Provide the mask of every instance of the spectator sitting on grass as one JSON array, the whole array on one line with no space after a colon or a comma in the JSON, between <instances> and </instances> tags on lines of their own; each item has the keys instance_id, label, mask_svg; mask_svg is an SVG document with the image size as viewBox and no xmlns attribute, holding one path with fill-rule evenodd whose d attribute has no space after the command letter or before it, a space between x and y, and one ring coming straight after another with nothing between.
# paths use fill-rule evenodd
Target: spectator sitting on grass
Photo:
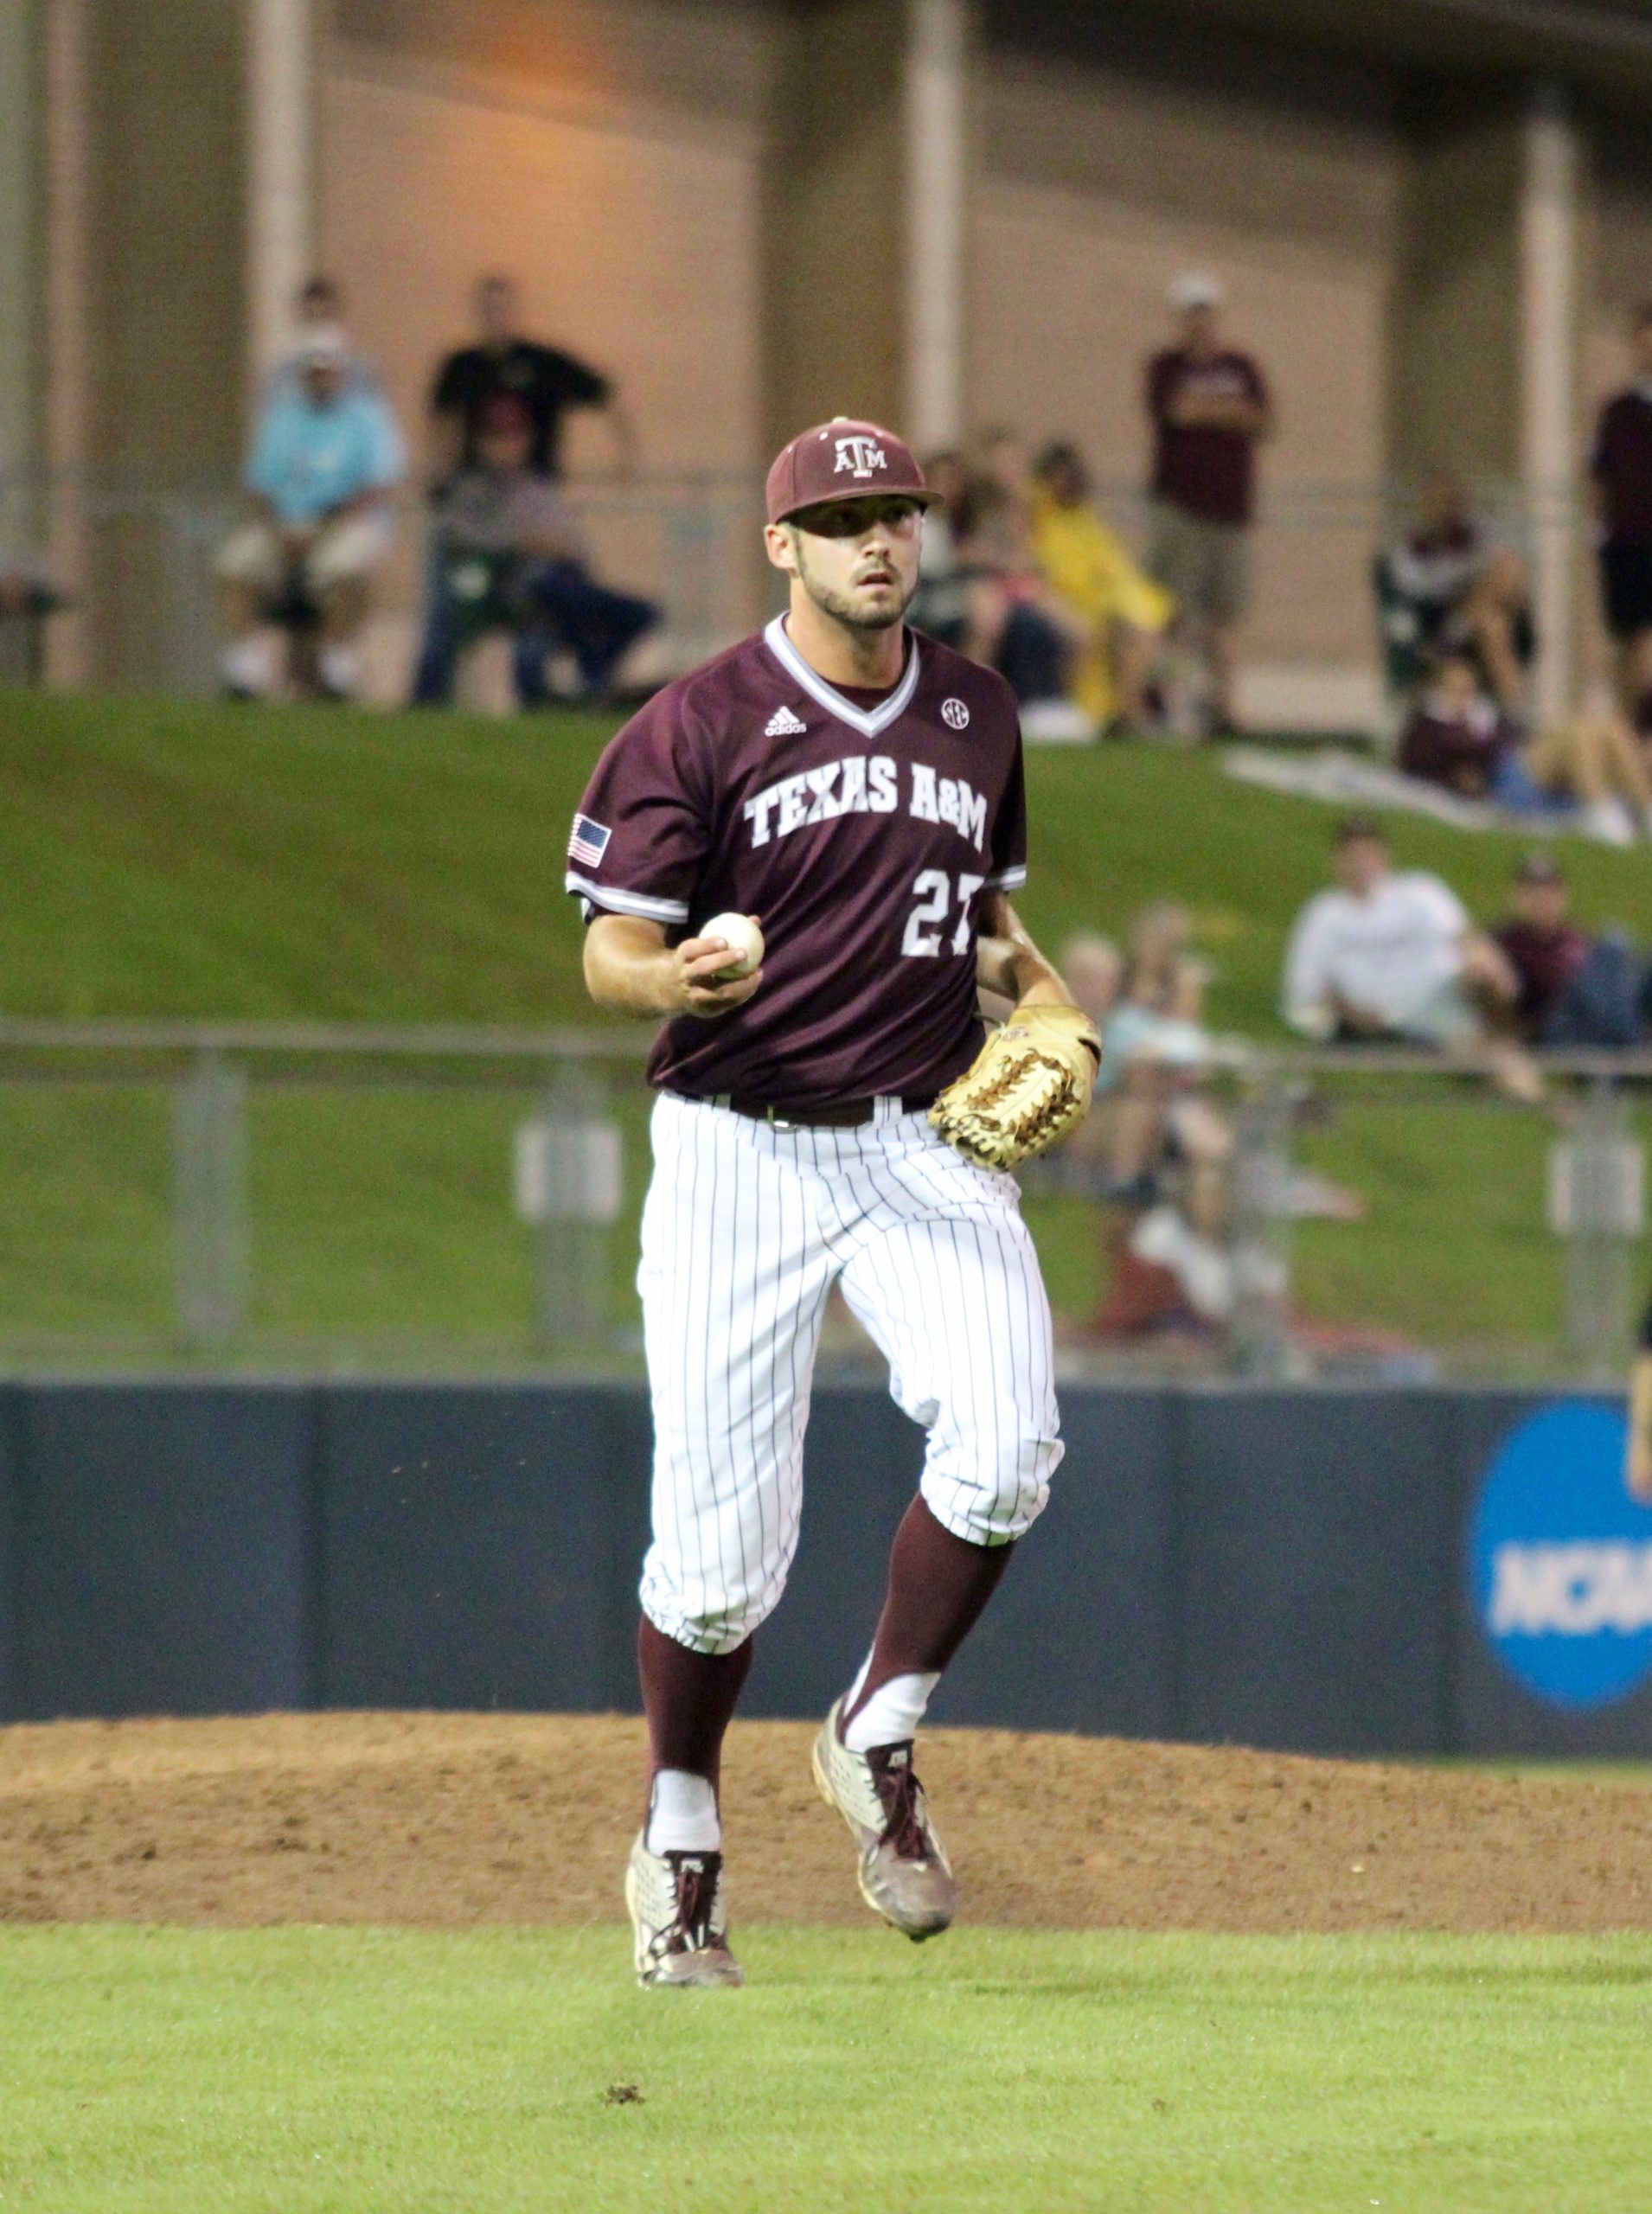
<instances>
[{"instance_id":1,"label":"spectator sitting on grass","mask_svg":"<svg viewBox=\"0 0 1652 2214\"><path fill-rule=\"evenodd\" d=\"M1159 1194L1160 1178L1169 1166L1195 1188L1194 1212L1201 1213L1232 1149L1227 1122L1202 1093L1212 1048L1203 1021L1204 966L1190 951L1191 924L1184 908L1165 901L1142 911L1132 923L1126 957L1110 941L1092 932L1077 933L1063 949L1063 973L1078 1001L1103 1030L1104 1047L1094 1110L1070 1143L1068 1153L1098 1165L1109 1198L1125 1206L1149 1205Z\"/></svg>"},{"instance_id":2,"label":"spectator sitting on grass","mask_svg":"<svg viewBox=\"0 0 1652 2214\"><path fill-rule=\"evenodd\" d=\"M1448 652L1437 662L1429 683L1418 693L1401 736L1398 761L1404 772L1469 798L1488 800L1514 814L1556 820L1572 816L1586 834L1617 847L1634 843L1637 821L1652 828L1652 782L1630 730L1615 716L1581 716L1526 740L1481 687L1476 665L1465 653Z\"/></svg>"},{"instance_id":3,"label":"spectator sitting on grass","mask_svg":"<svg viewBox=\"0 0 1652 2214\"><path fill-rule=\"evenodd\" d=\"M1174 603L1168 593L1144 573L1093 503L1088 471L1076 446L1059 441L1045 448L1033 466L1032 543L1043 575L1059 598L1085 620L1089 636L1079 653L1071 681L1073 695L1088 720L1098 728L1127 733L1144 723L1146 688L1156 646L1174 615Z\"/></svg>"},{"instance_id":4,"label":"spectator sitting on grass","mask_svg":"<svg viewBox=\"0 0 1652 2214\"><path fill-rule=\"evenodd\" d=\"M1379 577L1385 636L1400 670L1411 672L1444 653L1467 653L1506 717L1518 716L1522 707L1526 670L1534 647L1526 565L1514 550L1500 544L1473 510L1463 481L1448 470L1435 470L1425 483L1414 526L1380 557Z\"/></svg>"},{"instance_id":5,"label":"spectator sitting on grass","mask_svg":"<svg viewBox=\"0 0 1652 2214\"><path fill-rule=\"evenodd\" d=\"M951 514L959 565L967 581L966 652L1004 675L1021 706L1023 734L1033 740L1083 740L1095 736L1094 724L1068 693L1072 665L1091 640L1091 624L1051 590L1041 572L1032 537L1029 477L1021 444L1009 432L982 433L972 450L963 498Z\"/></svg>"},{"instance_id":6,"label":"spectator sitting on grass","mask_svg":"<svg viewBox=\"0 0 1652 2214\"><path fill-rule=\"evenodd\" d=\"M1342 821L1333 835L1333 865L1337 884L1315 895L1295 919L1285 950L1282 1012L1289 1027L1317 1041L1347 1043L1399 1042L1436 1047L1482 1066L1512 1096L1530 1101L1541 1094L1537 1072L1521 1049L1493 1035L1492 1022L1512 1009L1519 991L1514 972L1503 950L1474 928L1459 899L1439 878L1422 870L1394 871L1386 835L1375 819L1357 815Z\"/></svg>"},{"instance_id":7,"label":"spectator sitting on grass","mask_svg":"<svg viewBox=\"0 0 1652 2214\"><path fill-rule=\"evenodd\" d=\"M379 393L348 387L346 355L336 335L324 333L307 342L301 389L275 389L260 414L247 477L259 515L227 541L215 563L228 642L221 661L222 680L230 696L253 699L270 690L275 676L264 626L280 606L312 613L321 630L317 674L324 696L352 697L360 678L359 638L368 609L370 579L388 552L393 530L388 498L403 474L403 450L394 419Z\"/></svg>"},{"instance_id":8,"label":"spectator sitting on grass","mask_svg":"<svg viewBox=\"0 0 1652 2214\"><path fill-rule=\"evenodd\" d=\"M448 705L458 662L464 649L489 627L506 628L515 633L514 674L519 703L528 708L548 702L545 662L553 644L569 648L575 656L585 696L601 696L626 651L657 619L657 610L646 600L611 591L592 577L574 518L555 482L531 466L533 424L526 406L513 395L501 393L486 404L479 428L477 463L462 467L447 481L435 506L432 598L413 694L413 705Z\"/></svg>"},{"instance_id":9,"label":"spectator sitting on grass","mask_svg":"<svg viewBox=\"0 0 1652 2214\"><path fill-rule=\"evenodd\" d=\"M1543 1046L1625 1047L1638 1043L1647 1023L1652 975L1642 976L1630 945L1620 933L1591 934L1571 918L1568 881L1553 854L1540 851L1526 855L1514 874L1510 915L1491 934L1511 965L1518 991L1512 1012L1515 1027L1527 1042Z\"/></svg>"},{"instance_id":10,"label":"spectator sitting on grass","mask_svg":"<svg viewBox=\"0 0 1652 2214\"><path fill-rule=\"evenodd\" d=\"M1144 909L1131 924L1128 957L1115 968L1113 987L1104 1008L1098 989L1085 1002L1104 1029L1104 1053L1094 1110L1068 1149L1098 1163L1110 1206L1102 1217L1105 1291L1093 1326L1102 1338L1132 1338L1146 1333L1204 1335L1223 1321L1232 1303L1233 1272L1226 1246L1232 1135L1227 1121L1206 1094L1211 1043L1203 1022L1204 967L1191 953L1191 924L1184 908L1166 901ZM1073 973L1105 983L1108 968L1092 946L1118 958L1104 942L1085 938L1063 949L1064 973L1076 993Z\"/></svg>"},{"instance_id":11,"label":"spectator sitting on grass","mask_svg":"<svg viewBox=\"0 0 1652 2214\"><path fill-rule=\"evenodd\" d=\"M968 477L963 455L955 449L927 456L923 464L925 480L935 500L924 517L918 585L908 613L911 624L956 649L966 651L970 624L970 587L958 550L957 516L967 509Z\"/></svg>"}]
</instances>

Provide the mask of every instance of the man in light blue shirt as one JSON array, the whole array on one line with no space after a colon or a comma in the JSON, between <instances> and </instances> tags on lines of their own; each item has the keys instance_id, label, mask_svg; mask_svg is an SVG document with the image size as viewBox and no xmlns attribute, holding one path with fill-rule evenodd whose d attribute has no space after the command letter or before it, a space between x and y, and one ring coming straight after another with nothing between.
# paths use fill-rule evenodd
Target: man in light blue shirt
<instances>
[{"instance_id":1,"label":"man in light blue shirt","mask_svg":"<svg viewBox=\"0 0 1652 2214\"><path fill-rule=\"evenodd\" d=\"M272 689L275 670L266 626L273 615L311 614L320 635L316 673L323 696L352 697L361 679L360 635L368 611L370 579L389 549L392 525L389 498L405 474L405 453L398 428L381 394L349 380L346 353L334 334L316 334L304 349L300 383L272 388L257 426L247 478L257 515L225 543L216 564L228 642L221 662L224 688L236 698L259 698Z\"/></svg>"}]
</instances>

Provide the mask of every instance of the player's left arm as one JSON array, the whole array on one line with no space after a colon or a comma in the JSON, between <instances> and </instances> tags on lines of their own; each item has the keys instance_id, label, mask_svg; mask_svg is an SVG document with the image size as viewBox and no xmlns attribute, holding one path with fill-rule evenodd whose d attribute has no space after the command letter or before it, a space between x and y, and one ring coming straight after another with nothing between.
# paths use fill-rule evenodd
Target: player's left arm
<instances>
[{"instance_id":1,"label":"player's left arm","mask_svg":"<svg viewBox=\"0 0 1652 2214\"><path fill-rule=\"evenodd\" d=\"M1003 892L988 893L981 903L976 944L977 985L1015 1004L1072 1005L1072 995L1056 969L1039 950Z\"/></svg>"}]
</instances>

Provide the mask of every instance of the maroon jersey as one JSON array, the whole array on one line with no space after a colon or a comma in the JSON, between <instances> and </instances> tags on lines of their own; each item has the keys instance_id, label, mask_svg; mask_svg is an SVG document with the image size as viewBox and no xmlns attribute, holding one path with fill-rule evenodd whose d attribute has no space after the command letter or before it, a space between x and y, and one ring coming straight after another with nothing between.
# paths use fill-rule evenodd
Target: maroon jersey
<instances>
[{"instance_id":1,"label":"maroon jersey","mask_svg":"<svg viewBox=\"0 0 1652 2214\"><path fill-rule=\"evenodd\" d=\"M1652 386L1638 381L1607 401L1600 414L1590 470L1600 489L1604 538L1607 543L1652 544Z\"/></svg>"},{"instance_id":2,"label":"maroon jersey","mask_svg":"<svg viewBox=\"0 0 1652 2214\"><path fill-rule=\"evenodd\" d=\"M619 732L602 754L576 816L566 886L586 908L656 919L675 944L722 911L757 914L766 941L763 984L746 1005L714 1021L682 1015L663 1026L649 1063L651 1083L701 1099L736 1093L797 1110L881 1094L928 1099L967 1066L980 1042L976 980L976 918L983 895L1025 881L1025 816L1021 736L1014 697L1002 678L922 634L910 632L901 681L884 694L832 688L801 658L781 619L665 689Z\"/></svg>"},{"instance_id":3,"label":"maroon jersey","mask_svg":"<svg viewBox=\"0 0 1652 2214\"><path fill-rule=\"evenodd\" d=\"M1183 349L1169 349L1152 357L1148 371L1148 410L1155 432L1152 494L1203 520L1243 525L1252 520L1254 493L1254 438L1247 432L1216 425L1181 425L1170 420L1170 409L1183 393L1266 404L1267 388L1260 369L1250 355L1226 349L1199 362Z\"/></svg>"},{"instance_id":4,"label":"maroon jersey","mask_svg":"<svg viewBox=\"0 0 1652 2214\"><path fill-rule=\"evenodd\" d=\"M1515 735L1495 704L1482 697L1462 707L1429 693L1414 707L1402 732L1398 755L1399 765L1405 775L1439 784L1470 797L1482 796L1491 787L1502 761L1516 745Z\"/></svg>"},{"instance_id":5,"label":"maroon jersey","mask_svg":"<svg viewBox=\"0 0 1652 2214\"><path fill-rule=\"evenodd\" d=\"M1515 1012L1523 1027L1532 1034L1539 1031L1589 957L1595 942L1588 932L1566 921L1548 931L1515 918L1499 926L1492 934L1514 966L1520 989Z\"/></svg>"}]
</instances>

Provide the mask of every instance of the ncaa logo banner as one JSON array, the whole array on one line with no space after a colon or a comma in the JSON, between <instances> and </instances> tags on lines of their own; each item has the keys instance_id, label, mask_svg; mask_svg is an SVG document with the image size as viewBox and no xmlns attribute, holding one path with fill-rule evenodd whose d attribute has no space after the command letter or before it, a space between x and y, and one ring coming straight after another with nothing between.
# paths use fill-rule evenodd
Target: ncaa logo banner
<instances>
[{"instance_id":1,"label":"ncaa logo banner","mask_svg":"<svg viewBox=\"0 0 1652 2214\"><path fill-rule=\"evenodd\" d=\"M1623 1484L1626 1422L1615 1409L1579 1401L1556 1404L1528 1417L1503 1441L1485 1476L1469 1532L1469 1573L1472 1603L1484 1635L1508 1671L1524 1689L1553 1707L1573 1712L1601 1707L1627 1697L1652 1674L1652 1510L1631 1501Z\"/></svg>"}]
</instances>

